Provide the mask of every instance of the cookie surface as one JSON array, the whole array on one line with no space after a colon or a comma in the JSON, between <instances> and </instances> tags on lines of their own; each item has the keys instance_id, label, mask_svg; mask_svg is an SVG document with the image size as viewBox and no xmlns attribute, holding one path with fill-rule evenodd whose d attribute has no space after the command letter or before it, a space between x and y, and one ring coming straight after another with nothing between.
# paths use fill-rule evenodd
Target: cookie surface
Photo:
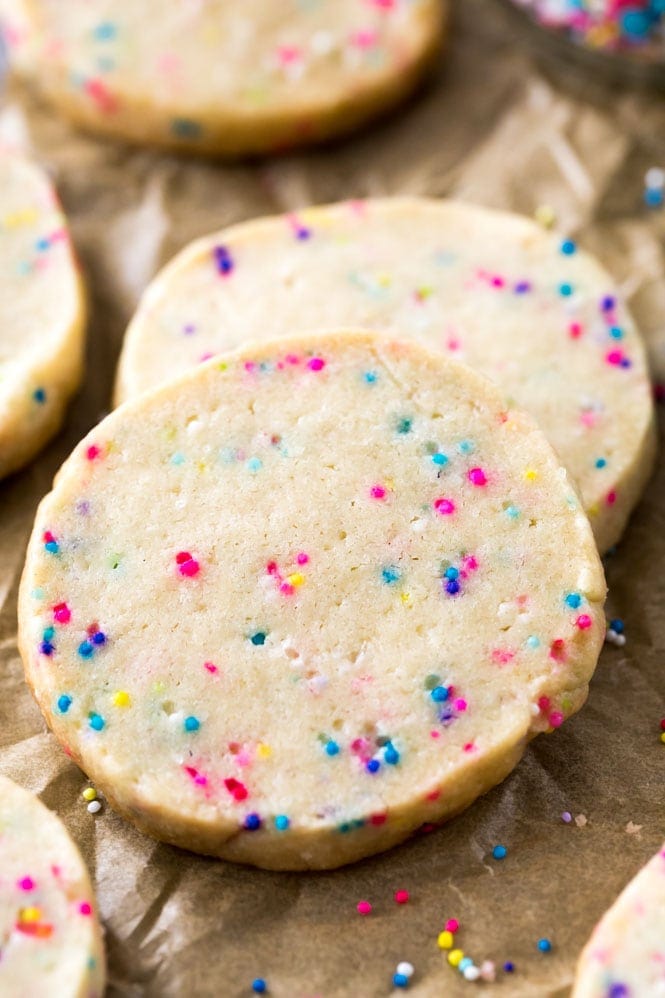
<instances>
[{"instance_id":1,"label":"cookie surface","mask_svg":"<svg viewBox=\"0 0 665 998\"><path fill-rule=\"evenodd\" d=\"M590 528L564 471L529 416L505 412L505 403L487 380L437 354L369 332L279 340L215 361L113 412L73 452L39 511L25 569L20 602L20 641L28 680L55 735L121 812L156 837L202 852L273 868L333 867L397 844L421 825L455 814L513 769L531 735L560 723L582 705L604 635L604 578Z\"/></svg>"},{"instance_id":2,"label":"cookie surface","mask_svg":"<svg viewBox=\"0 0 665 998\"><path fill-rule=\"evenodd\" d=\"M630 883L597 925L580 958L572 998L654 998L665 993L665 845Z\"/></svg>"},{"instance_id":3,"label":"cookie surface","mask_svg":"<svg viewBox=\"0 0 665 998\"><path fill-rule=\"evenodd\" d=\"M533 414L578 484L601 551L616 543L651 471L655 450L652 399L643 345L629 314L617 299L609 277L591 257L525 219L461 203L418 199L395 199L342 204L237 226L192 244L161 272L147 291L126 336L115 395L119 402L155 385L216 352L299 328L351 325L398 331L475 367L498 383L509 399Z\"/></svg>"},{"instance_id":4,"label":"cookie surface","mask_svg":"<svg viewBox=\"0 0 665 998\"><path fill-rule=\"evenodd\" d=\"M115 0L23 0L13 5L4 0L4 31L13 64L22 72L34 77L45 95L76 122L96 131L135 141L208 154L242 154L272 151L321 140L353 129L398 102L413 90L438 50L448 0L318 0L313 4L288 0L246 0L241 5L222 0L145 0L136 6Z\"/></svg>"},{"instance_id":5,"label":"cookie surface","mask_svg":"<svg viewBox=\"0 0 665 998\"><path fill-rule=\"evenodd\" d=\"M7 475L29 461L61 425L67 401L78 386L81 377L84 343L85 305L66 223L51 184L37 167L17 156L0 150L0 477Z\"/></svg>"},{"instance_id":6,"label":"cookie surface","mask_svg":"<svg viewBox=\"0 0 665 998\"><path fill-rule=\"evenodd\" d=\"M2 941L2 958L0 962L0 992L13 998L33 998L37 995L56 995L60 998L101 998L104 992L105 964L102 937L91 884L84 862L61 821L34 796L4 777L0 777L0 925Z\"/></svg>"}]
</instances>

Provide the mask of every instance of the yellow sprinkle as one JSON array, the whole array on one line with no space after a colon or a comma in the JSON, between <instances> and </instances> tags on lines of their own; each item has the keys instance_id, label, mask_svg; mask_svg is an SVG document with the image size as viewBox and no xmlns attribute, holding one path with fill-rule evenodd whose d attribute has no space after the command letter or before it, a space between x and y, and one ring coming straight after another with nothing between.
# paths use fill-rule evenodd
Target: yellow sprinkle
<instances>
[{"instance_id":1,"label":"yellow sprinkle","mask_svg":"<svg viewBox=\"0 0 665 998\"><path fill-rule=\"evenodd\" d=\"M535 469L529 468L524 472L524 478L529 481L534 481L538 478L538 473Z\"/></svg>"},{"instance_id":2,"label":"yellow sprinkle","mask_svg":"<svg viewBox=\"0 0 665 998\"><path fill-rule=\"evenodd\" d=\"M541 204L536 208L535 215L535 220L544 228L549 229L553 226L556 220L556 214L553 208L549 205L545 204Z\"/></svg>"},{"instance_id":3,"label":"yellow sprinkle","mask_svg":"<svg viewBox=\"0 0 665 998\"><path fill-rule=\"evenodd\" d=\"M661 742L665 744L665 731L663 731L660 736L660 738Z\"/></svg>"},{"instance_id":4,"label":"yellow sprinkle","mask_svg":"<svg viewBox=\"0 0 665 998\"><path fill-rule=\"evenodd\" d=\"M292 586L297 588L303 585L305 581L305 578L303 574L298 572L292 574L287 577L287 582Z\"/></svg>"},{"instance_id":5,"label":"yellow sprinkle","mask_svg":"<svg viewBox=\"0 0 665 998\"><path fill-rule=\"evenodd\" d=\"M257 754L259 758L264 759L269 758L272 754L272 749L267 744L260 743L257 748Z\"/></svg>"},{"instance_id":6,"label":"yellow sprinkle","mask_svg":"<svg viewBox=\"0 0 665 998\"><path fill-rule=\"evenodd\" d=\"M228 368L228 363L223 361L216 366L218 366L218 370L222 371L226 371Z\"/></svg>"},{"instance_id":7,"label":"yellow sprinkle","mask_svg":"<svg viewBox=\"0 0 665 998\"><path fill-rule=\"evenodd\" d=\"M597 504L594 504L588 507L586 511L589 518L597 516L599 511L599 508Z\"/></svg>"},{"instance_id":8,"label":"yellow sprinkle","mask_svg":"<svg viewBox=\"0 0 665 998\"><path fill-rule=\"evenodd\" d=\"M3 220L4 227L11 229L16 228L22 225L28 225L36 221L38 217L37 212L33 209L24 209L24 210L14 212L6 216Z\"/></svg>"},{"instance_id":9,"label":"yellow sprinkle","mask_svg":"<svg viewBox=\"0 0 665 998\"><path fill-rule=\"evenodd\" d=\"M164 692L166 688L165 684L161 681L157 681L154 685L154 692L158 694Z\"/></svg>"},{"instance_id":10,"label":"yellow sprinkle","mask_svg":"<svg viewBox=\"0 0 665 998\"><path fill-rule=\"evenodd\" d=\"M403 604L410 604L411 600L410 594L405 592L404 592L400 594L400 598Z\"/></svg>"},{"instance_id":11,"label":"yellow sprinkle","mask_svg":"<svg viewBox=\"0 0 665 998\"><path fill-rule=\"evenodd\" d=\"M20 922L38 922L41 917L41 910L36 907L28 907L20 910L19 916Z\"/></svg>"},{"instance_id":12,"label":"yellow sprinkle","mask_svg":"<svg viewBox=\"0 0 665 998\"><path fill-rule=\"evenodd\" d=\"M454 938L452 932L445 930L439 934L437 941L438 945L441 949L452 949L454 942Z\"/></svg>"},{"instance_id":13,"label":"yellow sprinkle","mask_svg":"<svg viewBox=\"0 0 665 998\"><path fill-rule=\"evenodd\" d=\"M126 691L117 691L113 697L113 705L119 707L126 707L131 705L131 701L130 696Z\"/></svg>"},{"instance_id":14,"label":"yellow sprinkle","mask_svg":"<svg viewBox=\"0 0 665 998\"><path fill-rule=\"evenodd\" d=\"M201 473L203 473L208 470L208 465L206 462L202 461L198 461L196 462L196 466L197 470Z\"/></svg>"},{"instance_id":15,"label":"yellow sprinkle","mask_svg":"<svg viewBox=\"0 0 665 998\"><path fill-rule=\"evenodd\" d=\"M459 949L453 949L448 955L448 961L451 966L457 967L461 961L464 957L464 952Z\"/></svg>"},{"instance_id":16,"label":"yellow sprinkle","mask_svg":"<svg viewBox=\"0 0 665 998\"><path fill-rule=\"evenodd\" d=\"M95 800L97 797L97 790L93 787L87 787L82 793L82 798L89 802Z\"/></svg>"},{"instance_id":17,"label":"yellow sprinkle","mask_svg":"<svg viewBox=\"0 0 665 998\"><path fill-rule=\"evenodd\" d=\"M379 275L377 282L381 287L389 287L392 282L392 278L388 275Z\"/></svg>"}]
</instances>

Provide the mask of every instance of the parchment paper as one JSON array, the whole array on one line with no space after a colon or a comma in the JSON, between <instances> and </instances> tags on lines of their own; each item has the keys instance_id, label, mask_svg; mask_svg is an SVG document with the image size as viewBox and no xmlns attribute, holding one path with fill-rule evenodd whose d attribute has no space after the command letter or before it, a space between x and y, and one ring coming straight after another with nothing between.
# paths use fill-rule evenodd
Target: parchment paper
<instances>
[{"instance_id":1,"label":"parchment paper","mask_svg":"<svg viewBox=\"0 0 665 998\"><path fill-rule=\"evenodd\" d=\"M568 66L542 70L523 36L494 0L460 0L449 50L428 89L399 115L342 145L268 162L228 166L177 159L84 138L12 88L0 108L0 136L30 148L52 171L69 216L89 288L92 306L86 379L62 433L30 467L0 487L0 770L35 792L64 819L92 869L107 937L111 996L247 996L254 976L266 977L271 995L286 998L389 995L396 962L409 959L417 969L409 992L415 996L459 996L477 987L491 995L540 997L568 994L577 955L598 917L665 837L665 747L659 741L659 719L665 715L665 468L660 467L616 555L608 561L609 615L626 619L626 648L604 648L586 708L554 735L537 738L512 776L458 819L383 856L330 874L270 874L186 854L143 837L106 808L93 818L79 795L87 782L49 735L25 685L16 645L16 593L27 540L37 504L62 460L109 406L112 378L122 336L141 289L159 266L191 238L240 219L343 197L399 193L453 195L530 214L544 201L556 209L562 229L599 253L623 287L665 373L665 211L649 212L641 206L643 170L665 163L665 99L655 95L609 91ZM517 971L491 985L470 985L446 964L435 937L449 916L461 921L458 942L475 960L514 961ZM354 910L358 899L372 900L374 913L363 919ZM489 856L495 843L505 844L509 854L501 864ZM396 888L409 889L412 901L400 907L392 899ZM551 954L539 954L535 943L544 935L554 942ZM587 819L564 825L562 811Z\"/></svg>"}]
</instances>

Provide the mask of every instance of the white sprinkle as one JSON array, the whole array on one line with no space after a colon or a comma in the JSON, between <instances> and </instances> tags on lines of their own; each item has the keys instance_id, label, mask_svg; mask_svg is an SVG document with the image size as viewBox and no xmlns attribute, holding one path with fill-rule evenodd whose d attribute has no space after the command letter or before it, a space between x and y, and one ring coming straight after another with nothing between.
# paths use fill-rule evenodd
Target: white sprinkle
<instances>
[{"instance_id":1,"label":"white sprinkle","mask_svg":"<svg viewBox=\"0 0 665 998\"><path fill-rule=\"evenodd\" d=\"M622 647L625 646L626 640L625 635L617 632L613 629L609 628L606 633L605 641L618 647Z\"/></svg>"},{"instance_id":2,"label":"white sprinkle","mask_svg":"<svg viewBox=\"0 0 665 998\"><path fill-rule=\"evenodd\" d=\"M88 804L87 809L90 814L96 814L101 810L102 806L99 800L93 800Z\"/></svg>"},{"instance_id":3,"label":"white sprinkle","mask_svg":"<svg viewBox=\"0 0 665 998\"><path fill-rule=\"evenodd\" d=\"M480 975L484 981L494 982L496 976L495 969L495 964L489 960L485 960L480 967Z\"/></svg>"},{"instance_id":4,"label":"white sprinkle","mask_svg":"<svg viewBox=\"0 0 665 998\"><path fill-rule=\"evenodd\" d=\"M645 173L645 185L648 189L657 190L662 190L665 186L665 170L658 167L652 167Z\"/></svg>"},{"instance_id":5,"label":"white sprinkle","mask_svg":"<svg viewBox=\"0 0 665 998\"><path fill-rule=\"evenodd\" d=\"M475 966L469 966L464 970L463 975L467 981L475 981L479 979L481 975L481 972L479 968Z\"/></svg>"},{"instance_id":6,"label":"white sprinkle","mask_svg":"<svg viewBox=\"0 0 665 998\"><path fill-rule=\"evenodd\" d=\"M414 968L412 964L408 962L400 962L397 966L396 973L408 978L412 977L414 973Z\"/></svg>"}]
</instances>

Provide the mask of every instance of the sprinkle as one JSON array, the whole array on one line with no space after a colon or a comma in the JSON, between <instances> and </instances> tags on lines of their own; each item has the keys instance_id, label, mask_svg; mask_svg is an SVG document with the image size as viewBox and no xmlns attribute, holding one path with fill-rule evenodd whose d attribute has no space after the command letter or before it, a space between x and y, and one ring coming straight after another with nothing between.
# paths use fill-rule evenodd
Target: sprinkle
<instances>
[{"instance_id":1,"label":"sprinkle","mask_svg":"<svg viewBox=\"0 0 665 998\"><path fill-rule=\"evenodd\" d=\"M625 625L623 620L619 618L615 618L610 621L610 628L618 634L623 634L625 629Z\"/></svg>"},{"instance_id":2,"label":"sprinkle","mask_svg":"<svg viewBox=\"0 0 665 998\"><path fill-rule=\"evenodd\" d=\"M249 639L253 646L262 646L265 644L266 636L266 632L258 631L251 635Z\"/></svg>"},{"instance_id":3,"label":"sprinkle","mask_svg":"<svg viewBox=\"0 0 665 998\"><path fill-rule=\"evenodd\" d=\"M370 490L370 494L371 498L380 500L384 499L386 495L386 488L380 485L374 485Z\"/></svg>"},{"instance_id":4,"label":"sprinkle","mask_svg":"<svg viewBox=\"0 0 665 998\"><path fill-rule=\"evenodd\" d=\"M560 246L560 250L563 255L568 256L574 255L577 249L575 242L569 239L565 239Z\"/></svg>"},{"instance_id":5,"label":"sprinkle","mask_svg":"<svg viewBox=\"0 0 665 998\"><path fill-rule=\"evenodd\" d=\"M256 994L263 994L267 992L267 984L265 980L261 978L257 978L252 981L252 991Z\"/></svg>"},{"instance_id":6,"label":"sprinkle","mask_svg":"<svg viewBox=\"0 0 665 998\"><path fill-rule=\"evenodd\" d=\"M375 384L378 378L377 372L370 371L364 373L364 379L367 384Z\"/></svg>"},{"instance_id":7,"label":"sprinkle","mask_svg":"<svg viewBox=\"0 0 665 998\"><path fill-rule=\"evenodd\" d=\"M445 498L439 498L434 501L433 506L437 513L441 515L450 515L454 513L456 508L455 504L452 500Z\"/></svg>"},{"instance_id":8,"label":"sprinkle","mask_svg":"<svg viewBox=\"0 0 665 998\"><path fill-rule=\"evenodd\" d=\"M410 897L408 890L401 889L395 891L394 895L394 899L396 903L401 905L405 904L409 901Z\"/></svg>"},{"instance_id":9,"label":"sprinkle","mask_svg":"<svg viewBox=\"0 0 665 998\"><path fill-rule=\"evenodd\" d=\"M440 949L451 949L454 943L454 937L452 932L448 930L445 930L438 934L437 943Z\"/></svg>"},{"instance_id":10,"label":"sprinkle","mask_svg":"<svg viewBox=\"0 0 665 998\"><path fill-rule=\"evenodd\" d=\"M243 827L249 831L255 831L260 829L262 824L260 816L256 813L251 813L246 816Z\"/></svg>"},{"instance_id":11,"label":"sprinkle","mask_svg":"<svg viewBox=\"0 0 665 998\"><path fill-rule=\"evenodd\" d=\"M398 434L405 435L411 432L413 422L411 418L405 417L401 417L397 422L396 430Z\"/></svg>"},{"instance_id":12,"label":"sprinkle","mask_svg":"<svg viewBox=\"0 0 665 998\"><path fill-rule=\"evenodd\" d=\"M574 592L566 595L565 600L566 605L572 609L578 609L582 602L582 596L578 593Z\"/></svg>"},{"instance_id":13,"label":"sprinkle","mask_svg":"<svg viewBox=\"0 0 665 998\"><path fill-rule=\"evenodd\" d=\"M515 964L511 961L506 961L503 965L503 970L507 973L513 973L515 969Z\"/></svg>"},{"instance_id":14,"label":"sprinkle","mask_svg":"<svg viewBox=\"0 0 665 998\"><path fill-rule=\"evenodd\" d=\"M338 744L333 740L329 740L325 746L325 751L327 755L332 757L340 753L340 748Z\"/></svg>"},{"instance_id":15,"label":"sprinkle","mask_svg":"<svg viewBox=\"0 0 665 998\"><path fill-rule=\"evenodd\" d=\"M457 919L448 919L445 925L445 930L451 933L456 933L459 929L459 923Z\"/></svg>"},{"instance_id":16,"label":"sprinkle","mask_svg":"<svg viewBox=\"0 0 665 998\"><path fill-rule=\"evenodd\" d=\"M182 551L177 553L175 558L180 574L185 577L193 577L197 575L200 569L200 565L198 561L192 557L190 553L186 551Z\"/></svg>"},{"instance_id":17,"label":"sprinkle","mask_svg":"<svg viewBox=\"0 0 665 998\"><path fill-rule=\"evenodd\" d=\"M324 359L317 357L315 357L310 359L307 365L308 369L314 372L318 372L324 369L326 363Z\"/></svg>"},{"instance_id":18,"label":"sprinkle","mask_svg":"<svg viewBox=\"0 0 665 998\"><path fill-rule=\"evenodd\" d=\"M453 949L448 955L448 961L450 965L457 968L464 957L464 952L459 949Z\"/></svg>"},{"instance_id":19,"label":"sprinkle","mask_svg":"<svg viewBox=\"0 0 665 998\"><path fill-rule=\"evenodd\" d=\"M92 711L89 715L89 724L92 729L96 731L102 731L105 725L105 721L102 716Z\"/></svg>"},{"instance_id":20,"label":"sprinkle","mask_svg":"<svg viewBox=\"0 0 665 998\"><path fill-rule=\"evenodd\" d=\"M507 850L505 846L501 845L496 845L493 849L492 853L494 860L503 860L507 854Z\"/></svg>"},{"instance_id":21,"label":"sprinkle","mask_svg":"<svg viewBox=\"0 0 665 998\"><path fill-rule=\"evenodd\" d=\"M53 607L53 615L56 622L65 625L71 620L71 612L67 604L68 603L59 603Z\"/></svg>"},{"instance_id":22,"label":"sprinkle","mask_svg":"<svg viewBox=\"0 0 665 998\"><path fill-rule=\"evenodd\" d=\"M392 585L400 581L401 577L401 572L396 566L388 566L383 568L381 573L383 582L387 585Z\"/></svg>"},{"instance_id":23,"label":"sprinkle","mask_svg":"<svg viewBox=\"0 0 665 998\"><path fill-rule=\"evenodd\" d=\"M402 975L407 978L411 978L415 972L412 964L406 961L402 961L397 965L396 972Z\"/></svg>"},{"instance_id":24,"label":"sprinkle","mask_svg":"<svg viewBox=\"0 0 665 998\"><path fill-rule=\"evenodd\" d=\"M26 892L29 892L35 889L36 885L31 877L27 876L19 880L17 883L18 888Z\"/></svg>"},{"instance_id":25,"label":"sprinkle","mask_svg":"<svg viewBox=\"0 0 665 998\"><path fill-rule=\"evenodd\" d=\"M546 938L540 938L537 943L537 947L541 952L545 953L550 952L552 948L552 944L550 940Z\"/></svg>"},{"instance_id":26,"label":"sprinkle","mask_svg":"<svg viewBox=\"0 0 665 998\"><path fill-rule=\"evenodd\" d=\"M534 215L536 222L544 228L549 229L553 226L556 220L556 214L553 208L549 205L545 204L540 204L536 209Z\"/></svg>"},{"instance_id":27,"label":"sprinkle","mask_svg":"<svg viewBox=\"0 0 665 998\"><path fill-rule=\"evenodd\" d=\"M402 989L407 988L409 984L409 978L405 975L396 972L393 976L393 983L394 987Z\"/></svg>"},{"instance_id":28,"label":"sprinkle","mask_svg":"<svg viewBox=\"0 0 665 998\"><path fill-rule=\"evenodd\" d=\"M87 460L91 462L97 459L101 454L101 448L98 446L93 444L88 447L86 451L86 456Z\"/></svg>"},{"instance_id":29,"label":"sprinkle","mask_svg":"<svg viewBox=\"0 0 665 998\"><path fill-rule=\"evenodd\" d=\"M91 814L95 814L100 812L102 808L102 803L98 800L94 800L89 803L87 807L87 811Z\"/></svg>"},{"instance_id":30,"label":"sprinkle","mask_svg":"<svg viewBox=\"0 0 665 998\"><path fill-rule=\"evenodd\" d=\"M247 789L241 782L234 778L226 778L224 782L225 787L234 798L236 801L240 802L246 799L249 795Z\"/></svg>"},{"instance_id":31,"label":"sprinkle","mask_svg":"<svg viewBox=\"0 0 665 998\"><path fill-rule=\"evenodd\" d=\"M127 707L131 705L131 699L129 693L125 691L118 691L114 694L112 702L114 706L121 707Z\"/></svg>"},{"instance_id":32,"label":"sprinkle","mask_svg":"<svg viewBox=\"0 0 665 998\"><path fill-rule=\"evenodd\" d=\"M92 913L92 907L90 903L86 902L81 902L79 906L79 914L86 916L90 916Z\"/></svg>"},{"instance_id":33,"label":"sprinkle","mask_svg":"<svg viewBox=\"0 0 665 998\"><path fill-rule=\"evenodd\" d=\"M82 795L83 799L89 802L94 801L97 797L97 790L93 787L88 787L82 791Z\"/></svg>"},{"instance_id":34,"label":"sprinkle","mask_svg":"<svg viewBox=\"0 0 665 998\"><path fill-rule=\"evenodd\" d=\"M569 297L573 295L574 289L572 285L568 281L560 284L558 288L559 294L563 297Z\"/></svg>"},{"instance_id":35,"label":"sprinkle","mask_svg":"<svg viewBox=\"0 0 665 998\"><path fill-rule=\"evenodd\" d=\"M367 761L366 766L367 771L373 774L373 773L377 772L380 768L380 764L379 760L375 759L371 759Z\"/></svg>"},{"instance_id":36,"label":"sprinkle","mask_svg":"<svg viewBox=\"0 0 665 998\"><path fill-rule=\"evenodd\" d=\"M39 386L33 393L33 399L37 404L42 405L46 402L47 397L45 389Z\"/></svg>"},{"instance_id":37,"label":"sprinkle","mask_svg":"<svg viewBox=\"0 0 665 998\"><path fill-rule=\"evenodd\" d=\"M194 716L188 716L184 722L184 730L188 732L194 732L199 730L201 722Z\"/></svg>"},{"instance_id":38,"label":"sprinkle","mask_svg":"<svg viewBox=\"0 0 665 998\"><path fill-rule=\"evenodd\" d=\"M66 714L71 706L72 701L72 697L65 694L59 696L57 703L57 708L61 714Z\"/></svg>"},{"instance_id":39,"label":"sprinkle","mask_svg":"<svg viewBox=\"0 0 665 998\"><path fill-rule=\"evenodd\" d=\"M487 478L482 468L478 467L471 469L468 473L468 479L474 486L481 487L487 485Z\"/></svg>"},{"instance_id":40,"label":"sprinkle","mask_svg":"<svg viewBox=\"0 0 665 998\"><path fill-rule=\"evenodd\" d=\"M566 811L561 814L562 821L567 824L572 822L572 816L570 812Z\"/></svg>"},{"instance_id":41,"label":"sprinkle","mask_svg":"<svg viewBox=\"0 0 665 998\"><path fill-rule=\"evenodd\" d=\"M469 981L475 981L479 979L481 975L480 969L473 965L466 967L463 973L464 978Z\"/></svg>"},{"instance_id":42,"label":"sprinkle","mask_svg":"<svg viewBox=\"0 0 665 998\"><path fill-rule=\"evenodd\" d=\"M384 750L384 760L387 765L391 765L393 766L398 764L400 760L400 754L391 742L388 742Z\"/></svg>"},{"instance_id":43,"label":"sprinkle","mask_svg":"<svg viewBox=\"0 0 665 998\"><path fill-rule=\"evenodd\" d=\"M447 701L449 697L449 691L447 687L442 686L438 686L431 690L430 696L432 700L438 703Z\"/></svg>"},{"instance_id":44,"label":"sprinkle","mask_svg":"<svg viewBox=\"0 0 665 998\"><path fill-rule=\"evenodd\" d=\"M213 254L218 273L226 278L233 272L234 266L233 260L229 251L225 246L219 245L214 247Z\"/></svg>"},{"instance_id":45,"label":"sprinkle","mask_svg":"<svg viewBox=\"0 0 665 998\"><path fill-rule=\"evenodd\" d=\"M372 907L371 903L367 901L362 900L357 903L356 908L359 914L364 915L369 915L372 911Z\"/></svg>"},{"instance_id":46,"label":"sprinkle","mask_svg":"<svg viewBox=\"0 0 665 998\"><path fill-rule=\"evenodd\" d=\"M275 817L274 822L275 826L278 831L287 831L290 825L290 821L288 817L284 815L279 815Z\"/></svg>"},{"instance_id":47,"label":"sprinkle","mask_svg":"<svg viewBox=\"0 0 665 998\"><path fill-rule=\"evenodd\" d=\"M93 656L94 652L94 647L92 643L86 640L79 645L78 649L78 653L81 658L85 659L89 659Z\"/></svg>"}]
</instances>

